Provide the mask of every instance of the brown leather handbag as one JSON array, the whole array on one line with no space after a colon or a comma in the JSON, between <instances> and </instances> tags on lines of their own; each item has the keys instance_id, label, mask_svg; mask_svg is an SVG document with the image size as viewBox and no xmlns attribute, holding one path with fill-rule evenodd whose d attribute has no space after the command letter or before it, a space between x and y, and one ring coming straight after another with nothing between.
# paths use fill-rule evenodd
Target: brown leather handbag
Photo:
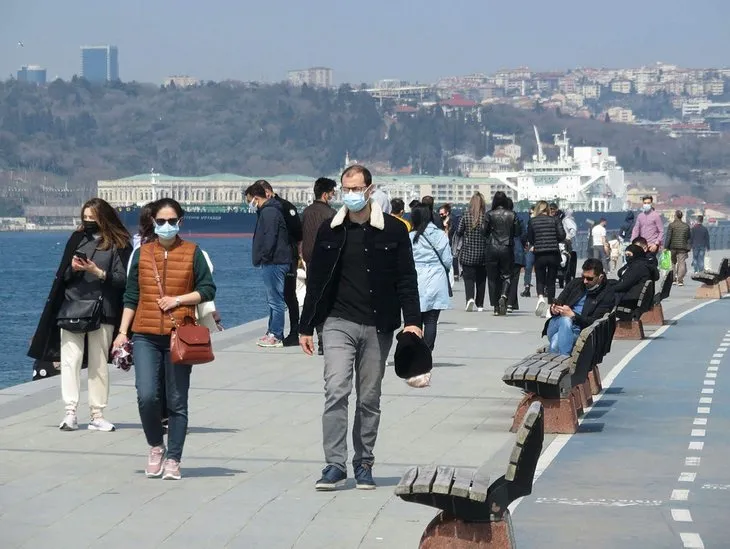
<instances>
[{"instance_id":1,"label":"brown leather handbag","mask_svg":"<svg viewBox=\"0 0 730 549\"><path fill-rule=\"evenodd\" d=\"M174 316L170 314L173 327L170 336L170 356L172 364L185 365L194 365L212 362L215 358L213 353L210 332L207 328L198 324L192 316L186 315L181 325L177 323ZM152 263L156 282L161 298L165 296L154 254L154 250L150 250L152 257Z\"/></svg>"}]
</instances>

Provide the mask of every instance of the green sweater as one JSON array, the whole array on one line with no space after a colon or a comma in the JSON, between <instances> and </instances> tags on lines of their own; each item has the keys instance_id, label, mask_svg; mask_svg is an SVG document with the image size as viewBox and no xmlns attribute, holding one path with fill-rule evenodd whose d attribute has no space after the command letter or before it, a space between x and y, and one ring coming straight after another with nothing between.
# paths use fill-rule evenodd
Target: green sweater
<instances>
[{"instance_id":1,"label":"green sweater","mask_svg":"<svg viewBox=\"0 0 730 549\"><path fill-rule=\"evenodd\" d=\"M216 287L212 275L205 257L199 247L196 246L193 262L193 269L195 281L193 292L194 290L201 294L202 302L213 301L216 293ZM136 310L139 300L140 291L139 288L139 263L140 247L133 252L123 301L125 308Z\"/></svg>"}]
</instances>

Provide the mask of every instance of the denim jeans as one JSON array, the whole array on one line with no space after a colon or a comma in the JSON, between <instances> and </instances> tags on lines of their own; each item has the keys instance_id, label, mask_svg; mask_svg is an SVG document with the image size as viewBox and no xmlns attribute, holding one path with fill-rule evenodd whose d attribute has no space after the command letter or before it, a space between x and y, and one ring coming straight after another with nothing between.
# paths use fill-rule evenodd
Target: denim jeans
<instances>
[{"instance_id":1,"label":"denim jeans","mask_svg":"<svg viewBox=\"0 0 730 549\"><path fill-rule=\"evenodd\" d=\"M355 415L352 430L353 452L353 469L363 463L372 465L374 461L373 451L377 436L380 418L380 402L382 381L385 371L386 360L392 345L393 333L378 333L375 327L358 324L338 318L328 318L324 324L324 361L325 405L322 419L323 431L323 448L327 465L334 465L346 473L348 414L348 402L354 379L356 394Z\"/></svg>"},{"instance_id":2,"label":"denim jeans","mask_svg":"<svg viewBox=\"0 0 730 549\"><path fill-rule=\"evenodd\" d=\"M570 355L581 330L578 326L574 325L571 318L564 316L555 316L550 319L548 326L547 334L550 352L565 355Z\"/></svg>"},{"instance_id":3,"label":"denim jeans","mask_svg":"<svg viewBox=\"0 0 730 549\"><path fill-rule=\"evenodd\" d=\"M525 251L525 258L524 275L523 282L524 286L531 286L532 280L532 275L535 259L534 252L530 251Z\"/></svg>"},{"instance_id":4,"label":"denim jeans","mask_svg":"<svg viewBox=\"0 0 730 549\"><path fill-rule=\"evenodd\" d=\"M434 350L437 333L437 325L441 310L429 310L421 313L421 318L423 333L423 338L431 351Z\"/></svg>"},{"instance_id":5,"label":"denim jeans","mask_svg":"<svg viewBox=\"0 0 730 549\"><path fill-rule=\"evenodd\" d=\"M171 364L169 347L170 336L135 334L133 338L133 349L135 381L137 392L138 407L143 429L149 446L160 446L164 444L164 430L161 422L163 415L161 394L164 390L169 421L167 458L180 461L187 432L188 418L188 395L192 366ZM159 383L164 375L164 387Z\"/></svg>"},{"instance_id":6,"label":"denim jeans","mask_svg":"<svg viewBox=\"0 0 730 549\"><path fill-rule=\"evenodd\" d=\"M702 247L697 247L692 249L693 257L692 263L693 267L693 272L702 272L704 269L704 260L706 249Z\"/></svg>"},{"instance_id":7,"label":"denim jeans","mask_svg":"<svg viewBox=\"0 0 730 549\"><path fill-rule=\"evenodd\" d=\"M285 312L285 302L284 293L285 279L290 267L288 264L268 264L262 266L262 273L263 281L266 293L266 299L269 310L269 314L268 333L273 335L279 340L284 340Z\"/></svg>"}]
</instances>

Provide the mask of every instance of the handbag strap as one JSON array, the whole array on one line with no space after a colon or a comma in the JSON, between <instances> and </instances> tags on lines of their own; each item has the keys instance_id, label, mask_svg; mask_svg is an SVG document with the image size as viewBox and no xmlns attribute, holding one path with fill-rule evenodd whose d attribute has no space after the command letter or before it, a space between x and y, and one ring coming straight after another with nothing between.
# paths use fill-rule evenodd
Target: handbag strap
<instances>
[{"instance_id":1,"label":"handbag strap","mask_svg":"<svg viewBox=\"0 0 730 549\"><path fill-rule=\"evenodd\" d=\"M452 291L451 282L449 276L450 269L447 267L438 251L435 247L424 234L419 235L424 239L433 250L442 266L445 271L446 275L447 286L450 292Z\"/></svg>"},{"instance_id":2,"label":"handbag strap","mask_svg":"<svg viewBox=\"0 0 730 549\"><path fill-rule=\"evenodd\" d=\"M157 244L154 246L150 246L150 251L152 262L154 276L158 289L161 298L165 298L165 294L161 283L161 279L158 268L156 262L155 252L154 249ZM168 313L173 325L173 329L177 329L178 325L174 317L171 313Z\"/></svg>"}]
</instances>

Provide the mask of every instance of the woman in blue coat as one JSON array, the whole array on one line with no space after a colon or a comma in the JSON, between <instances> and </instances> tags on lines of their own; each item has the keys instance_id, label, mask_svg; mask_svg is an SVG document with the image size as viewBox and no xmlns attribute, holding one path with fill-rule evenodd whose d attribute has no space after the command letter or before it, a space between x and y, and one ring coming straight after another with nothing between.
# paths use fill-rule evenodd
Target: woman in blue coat
<instances>
[{"instance_id":1,"label":"woman in blue coat","mask_svg":"<svg viewBox=\"0 0 730 549\"><path fill-rule=\"evenodd\" d=\"M418 280L418 285L424 340L433 352L437 331L437 323L441 311L449 308L451 289L449 278L449 271L453 263L453 258L449 241L447 234L432 223L431 209L420 204L411 210L411 221L414 229L410 234Z\"/></svg>"}]
</instances>

